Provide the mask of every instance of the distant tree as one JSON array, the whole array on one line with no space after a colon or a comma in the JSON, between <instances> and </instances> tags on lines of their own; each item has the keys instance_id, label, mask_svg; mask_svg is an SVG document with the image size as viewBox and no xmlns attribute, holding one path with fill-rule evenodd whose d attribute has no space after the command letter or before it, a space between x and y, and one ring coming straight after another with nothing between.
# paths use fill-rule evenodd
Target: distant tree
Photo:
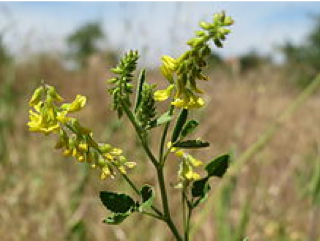
<instances>
[{"instance_id":1,"label":"distant tree","mask_svg":"<svg viewBox=\"0 0 320 241\"><path fill-rule=\"evenodd\" d=\"M320 15L319 15L314 18L314 25L312 30L303 43L299 45L295 45L290 42L287 42L279 48L284 55L288 69L293 76L295 81L302 86L308 85L320 70Z\"/></svg>"},{"instance_id":2,"label":"distant tree","mask_svg":"<svg viewBox=\"0 0 320 241\"><path fill-rule=\"evenodd\" d=\"M93 54L98 51L97 42L104 37L104 34L101 27L101 24L97 22L93 22L91 23L87 23L79 28L67 38L67 42L69 46L69 53L71 57L75 60L79 67L85 67L87 63L87 59Z\"/></svg>"},{"instance_id":3,"label":"distant tree","mask_svg":"<svg viewBox=\"0 0 320 241\"><path fill-rule=\"evenodd\" d=\"M269 57L267 56L263 56L259 54L254 50L252 50L244 54L239 57L240 67L241 74L242 73L244 73L250 70L256 69L260 67L263 64L270 63L271 61Z\"/></svg>"},{"instance_id":4,"label":"distant tree","mask_svg":"<svg viewBox=\"0 0 320 241\"><path fill-rule=\"evenodd\" d=\"M11 58L10 54L9 54L8 50L5 45L3 41L3 34L0 33L0 66L2 67L10 62Z\"/></svg>"}]
</instances>

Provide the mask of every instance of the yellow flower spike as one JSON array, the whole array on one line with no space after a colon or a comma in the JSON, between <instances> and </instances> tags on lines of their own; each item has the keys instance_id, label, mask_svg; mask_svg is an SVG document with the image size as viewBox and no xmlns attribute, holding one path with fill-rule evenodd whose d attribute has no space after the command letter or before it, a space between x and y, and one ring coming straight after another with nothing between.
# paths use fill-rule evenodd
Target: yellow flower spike
<instances>
[{"instance_id":1,"label":"yellow flower spike","mask_svg":"<svg viewBox=\"0 0 320 241\"><path fill-rule=\"evenodd\" d=\"M162 90L159 90L155 91L154 95L154 99L157 101L164 101L168 99L171 95L174 88L174 85L169 85L166 89Z\"/></svg>"},{"instance_id":2,"label":"yellow flower spike","mask_svg":"<svg viewBox=\"0 0 320 241\"><path fill-rule=\"evenodd\" d=\"M44 88L45 87L41 86L39 87L35 90L33 95L32 96L31 100L29 102L29 106L34 106L38 104L41 100L41 98L44 92Z\"/></svg>"},{"instance_id":3,"label":"yellow flower spike","mask_svg":"<svg viewBox=\"0 0 320 241\"><path fill-rule=\"evenodd\" d=\"M68 111L71 112L75 112L80 110L85 106L86 102L86 97L81 95L77 95L75 100L71 103L70 104L67 108Z\"/></svg>"}]
</instances>

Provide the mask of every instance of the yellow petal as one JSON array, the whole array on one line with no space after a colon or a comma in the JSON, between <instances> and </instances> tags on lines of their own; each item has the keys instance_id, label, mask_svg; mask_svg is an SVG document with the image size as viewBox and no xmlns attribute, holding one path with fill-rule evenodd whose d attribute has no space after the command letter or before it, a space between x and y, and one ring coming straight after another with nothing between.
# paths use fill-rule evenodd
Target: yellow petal
<instances>
[{"instance_id":1,"label":"yellow petal","mask_svg":"<svg viewBox=\"0 0 320 241\"><path fill-rule=\"evenodd\" d=\"M172 92L174 88L174 85L169 85L168 88L167 88L163 90L159 90L155 91L154 95L154 99L157 101L164 101L168 99L171 95Z\"/></svg>"},{"instance_id":2,"label":"yellow petal","mask_svg":"<svg viewBox=\"0 0 320 241\"><path fill-rule=\"evenodd\" d=\"M77 95L75 100L71 103L68 109L69 112L73 112L81 110L85 105L86 103L86 98L85 96Z\"/></svg>"}]
</instances>

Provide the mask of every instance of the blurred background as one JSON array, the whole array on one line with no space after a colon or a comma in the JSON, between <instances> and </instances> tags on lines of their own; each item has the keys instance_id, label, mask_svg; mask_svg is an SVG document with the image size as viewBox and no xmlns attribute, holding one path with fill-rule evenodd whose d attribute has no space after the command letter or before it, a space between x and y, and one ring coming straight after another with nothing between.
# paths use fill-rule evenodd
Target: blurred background
<instances>
[{"instance_id":1,"label":"blurred background","mask_svg":"<svg viewBox=\"0 0 320 241\"><path fill-rule=\"evenodd\" d=\"M28 117L28 100L42 79L57 87L58 92L69 102L78 94L87 95L88 105L78 116L87 126L92 127L97 139L121 147L139 165L130 175L139 185L156 183L153 168L148 164L131 127L126 119L119 121L111 110L106 81L111 75L109 69L115 66L122 54L130 49L137 49L140 53L139 68L147 66L147 79L161 87L167 84L158 69L161 56L165 54L177 57L187 49L186 42L198 28L199 20L211 20L212 14L224 10L236 20L223 49L213 48L207 72L211 80L201 86L206 90L207 107L193 115L203 123L196 135L211 142L211 148L205 151L192 154L207 162L215 155L232 150L235 158L245 151L313 79L320 70L320 3L310 2L71 2L0 2L0 237L5 241L53 240L57 241L122 240L138 241L145 240L159 241L172 240L165 226L137 214L118 226L106 226L100 222L108 214L99 201L98 194L101 190L120 190L131 193L126 184L120 180L101 181L97 172L62 156L53 148L55 141L54 137L29 133L26 124ZM208 211L208 216L193 240L237 241L236 235L249 237L251 241L320 241L320 92L309 98L299 110L283 126L272 140L247 164L217 202ZM172 183L176 181L177 164L173 159L167 171L167 179ZM174 205L179 201L173 189L169 187ZM178 220L179 206L172 206ZM199 213L200 209L195 214L195 221ZM217 179L213 186L220 184Z\"/></svg>"}]
</instances>

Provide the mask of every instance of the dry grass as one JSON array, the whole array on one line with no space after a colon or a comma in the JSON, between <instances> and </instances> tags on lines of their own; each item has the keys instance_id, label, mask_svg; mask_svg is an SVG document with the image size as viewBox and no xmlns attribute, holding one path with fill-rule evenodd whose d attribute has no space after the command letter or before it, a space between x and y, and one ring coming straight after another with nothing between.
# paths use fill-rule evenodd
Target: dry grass
<instances>
[{"instance_id":1,"label":"dry grass","mask_svg":"<svg viewBox=\"0 0 320 241\"><path fill-rule=\"evenodd\" d=\"M5 138L8 148L8 154L0 163L0 236L2 240L18 241L41 240L56 241L65 240L71 223L82 219L86 225L87 240L128 240L133 241L150 240L155 241L172 240L164 224L157 224L137 214L119 226L106 226L100 222L107 213L99 202L98 195L99 190L113 190L121 188L125 192L130 192L126 184L119 180L100 181L94 169L91 172L78 208L73 214L69 202L81 177L81 166L74 161L62 158L59 152L53 149L54 138L28 133L25 124L27 120L27 101L34 86L42 79L56 86L60 93L70 99L78 93L88 96L89 102L85 110L80 116L85 124L92 127L98 139L117 145L126 150L129 156L138 162L138 168L129 175L140 184L155 182L153 168L146 161L129 123L125 120L117 122L114 113L110 111L110 102L106 92L107 66L99 60L86 71L74 73L63 69L58 59L45 57L21 64L15 68L15 87L19 92L18 102L13 118L14 128L8 132ZM231 223L238 219L241 206L248 197L252 198L251 215L247 233L251 241L278 240L282 225L286 233L285 240L306 240L310 224L309 217L312 210L309 199L300 199L296 175L298 169L306 172L311 163L306 163L306 156L314 152L314 144L320 137L320 98L319 94L309 99L302 109L277 133L277 137L248 165L244 167L238 180L230 215ZM208 93L206 97L208 104L204 111L197 113L193 116L203 122L197 134L212 143L211 148L201 154L194 153L205 161L211 159L214 155L234 149L236 156L247 148L269 124L296 96L298 91L282 83L285 77L274 66L251 72L247 76L230 77L227 73L214 72L211 81L203 84ZM215 221L213 213L194 240L215 240ZM170 159L167 174L168 181L175 182L176 163ZM173 208L176 220L178 216L180 207L175 204ZM152 80L162 81L156 73L152 73ZM153 145L156 151L157 144L153 140ZM174 194L174 189L170 188L171 193Z\"/></svg>"}]
</instances>

